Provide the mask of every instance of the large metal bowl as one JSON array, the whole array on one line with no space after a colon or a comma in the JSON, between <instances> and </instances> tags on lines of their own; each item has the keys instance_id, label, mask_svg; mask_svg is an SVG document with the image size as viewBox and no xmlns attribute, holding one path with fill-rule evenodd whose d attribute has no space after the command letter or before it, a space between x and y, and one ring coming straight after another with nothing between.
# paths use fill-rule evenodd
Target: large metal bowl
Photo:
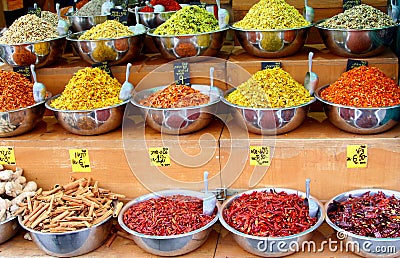
<instances>
[{"instance_id":1,"label":"large metal bowl","mask_svg":"<svg viewBox=\"0 0 400 258\"><path fill-rule=\"evenodd\" d=\"M73 49L79 54L82 59L90 64L107 61L109 65L113 65L124 64L131 61L135 58L139 56L143 47L146 35L145 32L141 34L137 34L129 36L111 39L85 40L78 40L79 36L85 32L78 32L70 35L67 38L72 44Z\"/></svg>"},{"instance_id":2,"label":"large metal bowl","mask_svg":"<svg viewBox=\"0 0 400 258\"><path fill-rule=\"evenodd\" d=\"M20 227L17 221L17 217L12 217L10 218L9 218L4 221L0 222L0 233L1 231L0 238L0 244L4 243L5 242L14 236L18 231Z\"/></svg>"},{"instance_id":3,"label":"large metal bowl","mask_svg":"<svg viewBox=\"0 0 400 258\"><path fill-rule=\"evenodd\" d=\"M176 256L185 254L190 252L201 246L207 239L212 228L212 225L216 223L218 219L218 215L216 215L214 219L206 225L196 230L184 234L168 236L162 236L146 235L135 231L126 226L123 220L123 215L132 205L152 198L156 198L162 196L168 196L180 194L181 195L197 197L202 199L204 197L204 193L187 190L167 190L163 191L152 193L139 197L127 203L120 212L118 218L119 225L126 231L132 235L135 242L138 246L147 252L155 255L164 256ZM216 206L219 211L220 205L218 201Z\"/></svg>"},{"instance_id":4,"label":"large metal bowl","mask_svg":"<svg viewBox=\"0 0 400 258\"><path fill-rule=\"evenodd\" d=\"M297 28L289 29L263 30L247 30L238 28L233 25L230 27L235 33L237 39L245 51L251 55L266 58L275 58L289 56L294 54L300 50L304 45L308 35L308 32L312 25Z\"/></svg>"},{"instance_id":5,"label":"large metal bowl","mask_svg":"<svg viewBox=\"0 0 400 258\"><path fill-rule=\"evenodd\" d=\"M289 194L296 194L305 198L305 193L297 190L282 188L263 188L261 189L256 189L237 194L233 196L223 203L219 215L219 219L222 225L233 234L235 241L246 251L253 254L264 257L280 257L292 254L297 250L292 246L302 247L302 243L311 239L315 230L323 223L325 215L325 211L321 202L311 196L309 197L318 204L319 208L317 215L318 220L315 225L303 232L294 235L283 237L260 237L242 233L231 227L225 220L223 216L224 210L230 207L231 203L237 198L244 194L249 194L255 191L259 192L267 190L268 191L272 189L278 192L284 191Z\"/></svg>"},{"instance_id":6,"label":"large metal bowl","mask_svg":"<svg viewBox=\"0 0 400 258\"><path fill-rule=\"evenodd\" d=\"M44 67L54 63L60 60L64 52L66 45L66 37L64 36L62 37L29 43L13 44L10 45L6 44L0 44L0 57L1 61L13 67L18 66L28 66L34 64L36 68Z\"/></svg>"},{"instance_id":7,"label":"large metal bowl","mask_svg":"<svg viewBox=\"0 0 400 258\"><path fill-rule=\"evenodd\" d=\"M62 233L50 233L33 230L24 226L22 222L23 218L19 215L18 220L23 229L28 231L33 241L38 247L49 255L57 257L70 257L82 255L90 252L96 249L102 245L108 237L111 231L112 223L111 216L103 221L89 228L73 231Z\"/></svg>"},{"instance_id":8,"label":"large metal bowl","mask_svg":"<svg viewBox=\"0 0 400 258\"><path fill-rule=\"evenodd\" d=\"M126 105L129 101L129 100L117 105L91 110L62 110L54 108L50 104L53 99L58 98L60 94L48 99L45 104L47 108L53 111L58 123L68 131L75 134L82 135L94 135L103 134L111 131L120 126L122 122Z\"/></svg>"},{"instance_id":9,"label":"large metal bowl","mask_svg":"<svg viewBox=\"0 0 400 258\"><path fill-rule=\"evenodd\" d=\"M218 103L222 94L221 90L216 87L212 87L210 92L210 86L193 84L191 87L200 91L205 94L210 96L210 102L204 105L181 108L157 108L141 105L140 101L148 97L154 93L162 90L168 86L162 86L149 89L138 92L131 100L132 103L139 108L145 118L147 125L160 132L170 134L188 134L202 129L210 123L216 111Z\"/></svg>"},{"instance_id":10,"label":"large metal bowl","mask_svg":"<svg viewBox=\"0 0 400 258\"><path fill-rule=\"evenodd\" d=\"M392 43L395 37L395 34L397 30L397 25L374 29L332 29L323 27L319 25L325 20L318 21L315 26L318 30L322 38L325 45L331 53L339 56L348 57L356 57L358 58L375 56L386 50Z\"/></svg>"},{"instance_id":11,"label":"large metal bowl","mask_svg":"<svg viewBox=\"0 0 400 258\"><path fill-rule=\"evenodd\" d=\"M188 57L197 56L215 56L219 51L222 47L225 39L228 28L226 28L215 31L197 34L173 35L157 35L153 34L154 29L150 30L148 34L153 40L154 43L163 58L171 60Z\"/></svg>"},{"instance_id":12,"label":"large metal bowl","mask_svg":"<svg viewBox=\"0 0 400 258\"><path fill-rule=\"evenodd\" d=\"M345 246L350 248L348 251L354 252L358 255L365 257L400 257L400 238L380 238L366 237L358 235L345 231L336 225L331 221L327 215L325 220L333 229L337 231L337 235L339 239L345 241ZM325 210L326 212L330 211L334 208L333 201L337 201L339 202L344 201L348 199L350 195L354 197L360 196L368 191L372 194L376 194L380 191L384 193L386 196L390 196L394 195L398 200L400 197L400 192L383 189L375 189L359 189L346 192L338 195L334 197L325 204Z\"/></svg>"},{"instance_id":13,"label":"large metal bowl","mask_svg":"<svg viewBox=\"0 0 400 258\"><path fill-rule=\"evenodd\" d=\"M144 7L140 8L138 12L139 20L140 23L149 28L152 29L156 28L170 18L173 14L177 12L177 11L156 12L143 12L139 11ZM135 10L130 8L127 11L135 16Z\"/></svg>"},{"instance_id":14,"label":"large metal bowl","mask_svg":"<svg viewBox=\"0 0 400 258\"><path fill-rule=\"evenodd\" d=\"M106 21L107 19L107 15L86 16L81 16L67 15L70 24L74 32L79 32L83 31L88 30L93 27Z\"/></svg>"},{"instance_id":15,"label":"large metal bowl","mask_svg":"<svg viewBox=\"0 0 400 258\"><path fill-rule=\"evenodd\" d=\"M233 88L225 92L224 97L220 99L228 106L237 124L244 127L251 133L267 135L276 135L289 132L295 129L301 125L307 116L310 106L315 100L315 98L307 103L298 106L283 108L253 108L236 105L226 100L226 96L237 89Z\"/></svg>"},{"instance_id":16,"label":"large metal bowl","mask_svg":"<svg viewBox=\"0 0 400 258\"><path fill-rule=\"evenodd\" d=\"M350 133L361 134L375 134L387 131L397 125L400 120L400 105L388 107L370 108L363 108L348 106L337 104L327 101L320 97L320 92L330 85L326 85L318 89L315 93L315 97L322 103L325 113L332 124L340 129Z\"/></svg>"}]
</instances>

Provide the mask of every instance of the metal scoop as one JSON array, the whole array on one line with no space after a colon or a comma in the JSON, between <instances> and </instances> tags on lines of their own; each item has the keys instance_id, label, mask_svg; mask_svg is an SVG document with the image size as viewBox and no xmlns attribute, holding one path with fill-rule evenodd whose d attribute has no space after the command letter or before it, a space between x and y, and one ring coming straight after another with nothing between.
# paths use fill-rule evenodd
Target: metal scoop
<instances>
[{"instance_id":1,"label":"metal scoop","mask_svg":"<svg viewBox=\"0 0 400 258\"><path fill-rule=\"evenodd\" d=\"M44 101L46 96L46 88L43 83L38 83L37 80L36 74L34 69L34 65L32 63L30 66L34 82L33 87L33 91L34 101L38 103Z\"/></svg>"},{"instance_id":2,"label":"metal scoop","mask_svg":"<svg viewBox=\"0 0 400 258\"><path fill-rule=\"evenodd\" d=\"M307 72L305 77L304 84L305 88L309 91L310 95L313 95L315 90L317 87L319 80L319 79L316 73L312 72L312 64L313 52L309 52L308 59L308 72Z\"/></svg>"},{"instance_id":3,"label":"metal scoop","mask_svg":"<svg viewBox=\"0 0 400 258\"><path fill-rule=\"evenodd\" d=\"M307 178L306 181L306 198L305 198L303 203L308 206L309 214L310 217L312 218L316 217L319 209L318 205L314 200L310 199L309 194L310 196L310 179Z\"/></svg>"},{"instance_id":4,"label":"metal scoop","mask_svg":"<svg viewBox=\"0 0 400 258\"><path fill-rule=\"evenodd\" d=\"M130 69L132 65L131 63L128 63L126 67L126 74L125 81L122 85L119 96L119 100L120 99L124 101L130 99L134 90L134 88L133 84L129 82Z\"/></svg>"},{"instance_id":5,"label":"metal scoop","mask_svg":"<svg viewBox=\"0 0 400 258\"><path fill-rule=\"evenodd\" d=\"M396 0L391 0L390 3L390 5L388 9L388 14L393 20L393 21L397 23L398 21L399 16L400 12L400 10L399 6L396 5Z\"/></svg>"},{"instance_id":6,"label":"metal scoop","mask_svg":"<svg viewBox=\"0 0 400 258\"><path fill-rule=\"evenodd\" d=\"M314 9L310 6L308 6L308 0L305 0L305 6L303 12L303 16L308 22L312 23L314 19Z\"/></svg>"},{"instance_id":7,"label":"metal scoop","mask_svg":"<svg viewBox=\"0 0 400 258\"><path fill-rule=\"evenodd\" d=\"M208 93L210 100L209 98L210 103L212 101L211 98L211 93L214 86L214 67L210 67L210 82L209 95Z\"/></svg>"},{"instance_id":8,"label":"metal scoop","mask_svg":"<svg viewBox=\"0 0 400 258\"><path fill-rule=\"evenodd\" d=\"M208 173L206 170L204 173L204 192L205 190L203 201L203 214L208 215L210 215L209 216L213 214L216 204L217 201L215 195L211 193L208 192Z\"/></svg>"}]
</instances>

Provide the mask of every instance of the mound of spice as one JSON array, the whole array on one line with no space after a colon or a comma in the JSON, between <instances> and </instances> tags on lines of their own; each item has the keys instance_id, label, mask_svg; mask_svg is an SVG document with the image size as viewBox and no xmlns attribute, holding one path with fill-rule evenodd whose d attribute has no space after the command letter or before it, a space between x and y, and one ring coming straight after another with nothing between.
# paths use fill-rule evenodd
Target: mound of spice
<instances>
[{"instance_id":1,"label":"mound of spice","mask_svg":"<svg viewBox=\"0 0 400 258\"><path fill-rule=\"evenodd\" d=\"M104 22L95 26L88 30L79 37L79 40L88 40L105 39L109 39L122 37L129 36L134 34L134 32L129 29L129 28L118 21L116 20L108 20Z\"/></svg>"},{"instance_id":2,"label":"mound of spice","mask_svg":"<svg viewBox=\"0 0 400 258\"><path fill-rule=\"evenodd\" d=\"M166 12L171 11L176 11L181 9L182 8L179 4L179 3L173 0L151 0L150 3L153 6L157 5L161 5L164 6ZM153 8L149 6L146 6L141 9L140 8L140 12L154 12L154 8Z\"/></svg>"},{"instance_id":3,"label":"mound of spice","mask_svg":"<svg viewBox=\"0 0 400 258\"><path fill-rule=\"evenodd\" d=\"M360 4L362 5L357 5L349 9L330 18L319 24L319 26L327 28L350 29L371 29L397 25L390 16L383 12L371 6L364 4Z\"/></svg>"},{"instance_id":4,"label":"mound of spice","mask_svg":"<svg viewBox=\"0 0 400 258\"><path fill-rule=\"evenodd\" d=\"M19 73L0 70L0 110L1 112L14 110L27 107L35 104L33 93L33 83L28 79Z\"/></svg>"},{"instance_id":5,"label":"mound of spice","mask_svg":"<svg viewBox=\"0 0 400 258\"><path fill-rule=\"evenodd\" d=\"M196 197L180 195L173 195L149 199L145 201L134 204L123 214L123 221L126 226L135 231L146 235L167 236L187 233L198 229L206 225L212 221L216 215L216 208L214 214L210 216L203 214L203 200Z\"/></svg>"},{"instance_id":6,"label":"mound of spice","mask_svg":"<svg viewBox=\"0 0 400 258\"><path fill-rule=\"evenodd\" d=\"M400 200L393 196L387 196L381 191L373 194L368 191L360 196L350 196L347 200L339 202L335 201L330 205L327 215L330 220L336 225L347 232L362 236L378 238L396 238L400 237Z\"/></svg>"},{"instance_id":7,"label":"mound of spice","mask_svg":"<svg viewBox=\"0 0 400 258\"><path fill-rule=\"evenodd\" d=\"M307 26L311 24L306 20L295 7L288 4L283 0L262 0L257 3L251 7L243 19L235 23L233 26L237 28L246 29L260 30L275 29L286 29L297 28Z\"/></svg>"},{"instance_id":8,"label":"mound of spice","mask_svg":"<svg viewBox=\"0 0 400 258\"><path fill-rule=\"evenodd\" d=\"M204 94L199 91L192 88L189 86L172 84L160 91L156 92L152 94L147 98L140 101L140 104L143 105L158 108L179 108L184 107L197 106L205 104L209 102L210 98L209 96Z\"/></svg>"},{"instance_id":9,"label":"mound of spice","mask_svg":"<svg viewBox=\"0 0 400 258\"><path fill-rule=\"evenodd\" d=\"M223 211L223 217L228 224L235 229L241 232L249 235L267 237L279 237L288 236L300 233L312 227L317 222L317 218L311 218L308 214L308 207L303 204L304 199L296 194L289 194L283 191L281 192L271 191L255 191L249 194L244 193L233 201L229 207Z\"/></svg>"},{"instance_id":10,"label":"mound of spice","mask_svg":"<svg viewBox=\"0 0 400 258\"><path fill-rule=\"evenodd\" d=\"M153 33L156 35L175 35L192 34L196 34L214 31L219 29L218 21L213 14L209 12L205 9L198 6L185 6L180 10L175 13L165 22L156 28Z\"/></svg>"},{"instance_id":11,"label":"mound of spice","mask_svg":"<svg viewBox=\"0 0 400 258\"><path fill-rule=\"evenodd\" d=\"M117 79L113 78L105 71L98 68L87 67L76 72L72 78L71 78L60 96L52 101L49 105L55 108L63 110L89 110L111 106L112 106L123 102L119 98L121 86Z\"/></svg>"},{"instance_id":12,"label":"mound of spice","mask_svg":"<svg viewBox=\"0 0 400 258\"><path fill-rule=\"evenodd\" d=\"M256 108L277 108L292 107L304 104L312 100L313 98L301 83L299 83L291 77L289 73L278 67L270 69L265 69L257 72L247 81L238 86L235 91L229 94L225 99L232 103L241 106Z\"/></svg>"},{"instance_id":13,"label":"mound of spice","mask_svg":"<svg viewBox=\"0 0 400 258\"><path fill-rule=\"evenodd\" d=\"M400 104L400 88L395 81L388 77L376 67L359 66L361 67L354 68L342 74L340 78L335 82L320 92L320 96L321 98L330 102L347 106L358 107L382 107L398 105Z\"/></svg>"},{"instance_id":14,"label":"mound of spice","mask_svg":"<svg viewBox=\"0 0 400 258\"><path fill-rule=\"evenodd\" d=\"M102 5L107 1L105 0L91 0L84 5L72 15L76 16L92 16L101 15L101 9Z\"/></svg>"}]
</instances>

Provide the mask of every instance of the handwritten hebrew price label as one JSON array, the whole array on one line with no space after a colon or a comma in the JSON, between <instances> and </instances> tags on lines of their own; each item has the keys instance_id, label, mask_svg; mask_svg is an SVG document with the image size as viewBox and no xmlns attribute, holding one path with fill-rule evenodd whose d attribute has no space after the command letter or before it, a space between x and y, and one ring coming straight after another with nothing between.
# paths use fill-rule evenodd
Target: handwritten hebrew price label
<instances>
[{"instance_id":1,"label":"handwritten hebrew price label","mask_svg":"<svg viewBox=\"0 0 400 258\"><path fill-rule=\"evenodd\" d=\"M270 166L270 147L264 146L250 146L250 165L253 166Z\"/></svg>"},{"instance_id":2,"label":"handwritten hebrew price label","mask_svg":"<svg viewBox=\"0 0 400 258\"><path fill-rule=\"evenodd\" d=\"M367 145L348 145L347 148L347 168L366 168L367 166L368 160Z\"/></svg>"},{"instance_id":3,"label":"handwritten hebrew price label","mask_svg":"<svg viewBox=\"0 0 400 258\"><path fill-rule=\"evenodd\" d=\"M171 164L170 159L169 148L167 147L150 147L149 149L150 161L152 166L170 166Z\"/></svg>"},{"instance_id":4,"label":"handwritten hebrew price label","mask_svg":"<svg viewBox=\"0 0 400 258\"><path fill-rule=\"evenodd\" d=\"M88 150L86 149L70 149L69 151L72 168L72 172L91 172L90 162Z\"/></svg>"},{"instance_id":5,"label":"handwritten hebrew price label","mask_svg":"<svg viewBox=\"0 0 400 258\"><path fill-rule=\"evenodd\" d=\"M2 146L1 148L0 146L0 164L7 165L14 165L16 164L15 157L14 148L12 147L6 147Z\"/></svg>"}]
</instances>

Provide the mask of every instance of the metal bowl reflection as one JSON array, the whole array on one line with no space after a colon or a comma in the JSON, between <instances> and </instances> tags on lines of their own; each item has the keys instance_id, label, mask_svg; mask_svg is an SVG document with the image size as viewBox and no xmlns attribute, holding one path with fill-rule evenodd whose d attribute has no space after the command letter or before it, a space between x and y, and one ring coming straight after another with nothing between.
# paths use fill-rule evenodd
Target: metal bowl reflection
<instances>
[{"instance_id":1,"label":"metal bowl reflection","mask_svg":"<svg viewBox=\"0 0 400 258\"><path fill-rule=\"evenodd\" d=\"M117 105L91 110L62 110L51 107L51 101L56 98L60 97L60 94L48 99L45 104L47 108L53 111L58 123L68 131L75 134L82 135L94 135L103 134L111 131L115 129L121 125L123 118L126 105L129 101L129 100Z\"/></svg>"},{"instance_id":2,"label":"metal bowl reflection","mask_svg":"<svg viewBox=\"0 0 400 258\"><path fill-rule=\"evenodd\" d=\"M322 103L324 111L327 116L329 121L335 126L344 131L357 134L375 134L387 131L397 125L400 120L400 105L387 107L371 108L364 108L340 105L325 100L320 96L320 92L330 85L326 85L318 89L315 93L316 98Z\"/></svg>"},{"instance_id":3,"label":"metal bowl reflection","mask_svg":"<svg viewBox=\"0 0 400 258\"><path fill-rule=\"evenodd\" d=\"M20 227L17 221L17 217L12 217L10 218L9 218L4 221L0 222L0 233L1 231L0 238L0 244L4 243L5 242L14 236L18 231Z\"/></svg>"},{"instance_id":4,"label":"metal bowl reflection","mask_svg":"<svg viewBox=\"0 0 400 258\"><path fill-rule=\"evenodd\" d=\"M74 32L79 32L87 30L93 27L106 21L107 19L107 15L86 16L81 16L67 15L68 19Z\"/></svg>"},{"instance_id":5,"label":"metal bowl reflection","mask_svg":"<svg viewBox=\"0 0 400 258\"><path fill-rule=\"evenodd\" d=\"M167 20L174 14L178 11L155 12L141 12L139 8L138 17L139 15L139 22L145 26L151 29L156 28ZM135 10L133 9L128 9L128 11L134 15L135 15Z\"/></svg>"},{"instance_id":6,"label":"metal bowl reflection","mask_svg":"<svg viewBox=\"0 0 400 258\"><path fill-rule=\"evenodd\" d=\"M238 28L233 25L229 27L234 31L237 39L245 51L251 55L259 57L270 58L284 57L292 55L299 51L304 45L307 38L308 32L312 25L292 29L260 30L247 30Z\"/></svg>"},{"instance_id":7,"label":"metal bowl reflection","mask_svg":"<svg viewBox=\"0 0 400 258\"><path fill-rule=\"evenodd\" d=\"M315 98L307 103L298 106L283 108L253 108L236 105L226 100L226 96L237 89L233 88L225 92L224 98L222 100L230 109L233 116L238 125L245 127L251 133L267 135L274 135L286 133L292 131L301 125L307 116L310 106L315 100Z\"/></svg>"},{"instance_id":8,"label":"metal bowl reflection","mask_svg":"<svg viewBox=\"0 0 400 258\"><path fill-rule=\"evenodd\" d=\"M309 197L318 204L319 208L317 215L317 222L310 228L300 233L293 235L282 237L262 237L246 234L238 231L229 225L223 216L224 210L228 209L234 200L244 194L249 194L257 190L257 192L274 190L277 192L285 192L289 194L296 194L305 198L305 193L297 190L282 188L264 188L260 189L255 189L240 193L233 196L223 203L219 215L219 219L221 223L226 229L232 233L235 240L243 249L250 253L264 257L280 257L292 254L297 250L293 246L301 247L303 242L308 241L312 238L314 231L323 223L325 216L325 212L322 203L313 197Z\"/></svg>"},{"instance_id":9,"label":"metal bowl reflection","mask_svg":"<svg viewBox=\"0 0 400 258\"><path fill-rule=\"evenodd\" d=\"M146 235L132 230L126 226L123 220L123 215L132 205L152 198L156 198L162 196L180 195L191 196L203 199L205 193L187 190L166 190L164 191L152 193L139 197L127 203L120 212L118 218L119 225L126 231L132 235L134 240L137 245L147 252L155 255L164 256L176 256L188 253L198 248L207 240L213 226L218 220L218 216L216 214L215 218L206 225L196 230L184 234L167 236ZM216 206L219 210L220 206L218 202Z\"/></svg>"}]
</instances>

